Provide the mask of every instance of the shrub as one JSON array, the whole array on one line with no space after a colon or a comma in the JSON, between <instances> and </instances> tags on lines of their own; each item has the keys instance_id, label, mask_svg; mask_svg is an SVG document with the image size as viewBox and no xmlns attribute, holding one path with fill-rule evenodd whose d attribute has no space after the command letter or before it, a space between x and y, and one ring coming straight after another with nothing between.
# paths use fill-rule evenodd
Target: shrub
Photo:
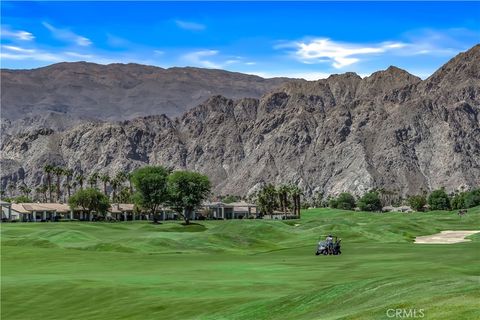
<instances>
[{"instance_id":1,"label":"shrub","mask_svg":"<svg viewBox=\"0 0 480 320\"><path fill-rule=\"evenodd\" d=\"M428 203L429 205L431 210L447 210L451 209L450 200L447 194L444 189L444 188L433 191L429 196L428 199Z\"/></svg>"},{"instance_id":2,"label":"shrub","mask_svg":"<svg viewBox=\"0 0 480 320\"><path fill-rule=\"evenodd\" d=\"M424 210L424 206L427 204L427 200L425 196L421 195L414 195L416 196L411 196L408 200L410 207L416 211L422 211Z\"/></svg>"},{"instance_id":3,"label":"shrub","mask_svg":"<svg viewBox=\"0 0 480 320\"><path fill-rule=\"evenodd\" d=\"M14 203L32 203L32 200L26 196L22 195L12 199Z\"/></svg>"},{"instance_id":4,"label":"shrub","mask_svg":"<svg viewBox=\"0 0 480 320\"><path fill-rule=\"evenodd\" d=\"M353 210L355 207L355 200L353 196L349 193L344 192L346 193L342 193L332 202L330 203L334 205L332 208L336 208L346 210Z\"/></svg>"},{"instance_id":5,"label":"shrub","mask_svg":"<svg viewBox=\"0 0 480 320\"><path fill-rule=\"evenodd\" d=\"M381 211L382 207L381 202L379 196L377 192L367 192L359 199L358 204L359 208L363 211Z\"/></svg>"},{"instance_id":6,"label":"shrub","mask_svg":"<svg viewBox=\"0 0 480 320\"><path fill-rule=\"evenodd\" d=\"M474 190L467 192L463 192L456 195L452 198L451 205L452 209L463 209L470 208L475 206L480 205L480 189L474 189Z\"/></svg>"},{"instance_id":7,"label":"shrub","mask_svg":"<svg viewBox=\"0 0 480 320\"><path fill-rule=\"evenodd\" d=\"M476 189L467 193L466 197L465 198L465 206L466 208L470 208L475 206L480 205L480 189Z\"/></svg>"}]
</instances>

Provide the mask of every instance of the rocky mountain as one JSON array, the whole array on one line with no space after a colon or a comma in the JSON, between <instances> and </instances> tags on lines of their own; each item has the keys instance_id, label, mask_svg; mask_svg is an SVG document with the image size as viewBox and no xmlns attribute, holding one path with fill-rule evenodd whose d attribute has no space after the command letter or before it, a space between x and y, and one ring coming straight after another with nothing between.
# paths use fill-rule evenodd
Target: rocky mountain
<instances>
[{"instance_id":1,"label":"rocky mountain","mask_svg":"<svg viewBox=\"0 0 480 320\"><path fill-rule=\"evenodd\" d=\"M50 118L64 117L67 122L71 119L80 120L94 119L115 121L150 115L165 114L171 117L178 116L213 95L221 95L234 99L246 97L258 97L289 80L285 78L264 79L256 76L218 70L195 68L171 68L167 69L136 64L114 64L104 65L83 62L59 63L47 67L30 70L13 70L1 69L1 83L2 117L11 121L22 119L27 116L56 124Z\"/></svg>"},{"instance_id":2,"label":"rocky mountain","mask_svg":"<svg viewBox=\"0 0 480 320\"><path fill-rule=\"evenodd\" d=\"M348 191L360 194L371 188L381 188L407 195L444 186L450 191L462 186L478 186L480 182L480 44L457 56L424 81L394 66L363 79L354 73L335 75L323 80L290 82L258 99L254 98L230 99L217 94L174 120L162 114L118 122L84 123L63 132L56 132L48 128L38 129L25 133L4 136L1 147L2 187L10 180L23 180L33 185L41 183L43 178L42 166L47 163L65 166L87 174L93 171L113 173L119 170L130 170L146 164L160 164L175 168L185 168L199 171L208 175L214 183L216 194L245 194L264 183L298 183L308 196L318 192L325 195Z\"/></svg>"}]
</instances>

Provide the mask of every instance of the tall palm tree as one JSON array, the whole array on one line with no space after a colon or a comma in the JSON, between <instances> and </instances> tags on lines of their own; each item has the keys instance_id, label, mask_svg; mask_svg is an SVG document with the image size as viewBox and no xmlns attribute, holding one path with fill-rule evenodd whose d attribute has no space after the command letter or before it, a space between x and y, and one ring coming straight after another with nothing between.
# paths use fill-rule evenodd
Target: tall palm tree
<instances>
[{"instance_id":1,"label":"tall palm tree","mask_svg":"<svg viewBox=\"0 0 480 320\"><path fill-rule=\"evenodd\" d=\"M298 216L299 219L300 217L300 207L301 209L300 201L300 197L302 192L298 186L293 185L289 188L290 192L289 191L291 198L292 196L293 208L293 213Z\"/></svg>"},{"instance_id":2,"label":"tall palm tree","mask_svg":"<svg viewBox=\"0 0 480 320\"><path fill-rule=\"evenodd\" d=\"M16 190L16 186L15 182L11 181L10 181L7 187L8 190L10 195L10 198L13 198L14 197L14 193Z\"/></svg>"},{"instance_id":3,"label":"tall palm tree","mask_svg":"<svg viewBox=\"0 0 480 320\"><path fill-rule=\"evenodd\" d=\"M75 193L78 185L79 184L75 181L73 181L72 184L72 188Z\"/></svg>"},{"instance_id":4,"label":"tall palm tree","mask_svg":"<svg viewBox=\"0 0 480 320\"><path fill-rule=\"evenodd\" d=\"M47 202L47 193L48 189L49 189L47 185L43 185L39 188L40 193L44 194L43 195L43 202Z\"/></svg>"},{"instance_id":5,"label":"tall palm tree","mask_svg":"<svg viewBox=\"0 0 480 320\"><path fill-rule=\"evenodd\" d=\"M96 188L97 182L99 176L97 172L95 172L91 174L88 179L88 183L89 183L91 188Z\"/></svg>"},{"instance_id":6,"label":"tall palm tree","mask_svg":"<svg viewBox=\"0 0 480 320\"><path fill-rule=\"evenodd\" d=\"M56 201L59 202L60 202L61 198L61 194L60 183L61 178L64 173L64 169L60 167L55 167L53 171L53 172L56 176L56 195L57 193Z\"/></svg>"},{"instance_id":7,"label":"tall palm tree","mask_svg":"<svg viewBox=\"0 0 480 320\"><path fill-rule=\"evenodd\" d=\"M122 171L121 171L116 174L115 178L121 185L126 181L128 180L128 176L126 172Z\"/></svg>"},{"instance_id":8,"label":"tall palm tree","mask_svg":"<svg viewBox=\"0 0 480 320\"><path fill-rule=\"evenodd\" d=\"M74 172L72 169L68 169L68 168L64 170L64 174L66 178L66 183L64 183L64 187L66 188L68 196L69 199L71 195L71 189L72 187L71 182Z\"/></svg>"},{"instance_id":9,"label":"tall palm tree","mask_svg":"<svg viewBox=\"0 0 480 320\"><path fill-rule=\"evenodd\" d=\"M28 198L29 194L31 193L31 189L24 183L21 184L19 188L20 192L22 192L24 196Z\"/></svg>"},{"instance_id":10,"label":"tall palm tree","mask_svg":"<svg viewBox=\"0 0 480 320\"><path fill-rule=\"evenodd\" d=\"M286 218L287 212L288 202L289 186L287 185L281 185L278 190L279 201L281 209L285 216Z\"/></svg>"},{"instance_id":11,"label":"tall palm tree","mask_svg":"<svg viewBox=\"0 0 480 320\"><path fill-rule=\"evenodd\" d=\"M128 172L124 175L126 175L129 185L130 193L133 194L133 187L132 180L133 174L132 172Z\"/></svg>"},{"instance_id":12,"label":"tall palm tree","mask_svg":"<svg viewBox=\"0 0 480 320\"><path fill-rule=\"evenodd\" d=\"M83 190L83 186L85 178L86 177L82 174L80 173L75 176L76 181L80 187L81 190Z\"/></svg>"},{"instance_id":13,"label":"tall palm tree","mask_svg":"<svg viewBox=\"0 0 480 320\"><path fill-rule=\"evenodd\" d=\"M119 186L121 185L119 181L119 180L115 179L117 178L111 180L112 194L112 201L115 202L116 202L117 198L117 191Z\"/></svg>"},{"instance_id":14,"label":"tall palm tree","mask_svg":"<svg viewBox=\"0 0 480 320\"><path fill-rule=\"evenodd\" d=\"M108 197L107 190L107 185L111 180L109 176L107 175L109 174L104 174L100 176L100 179L103 183L104 190L104 194Z\"/></svg>"},{"instance_id":15,"label":"tall palm tree","mask_svg":"<svg viewBox=\"0 0 480 320\"><path fill-rule=\"evenodd\" d=\"M44 171L47 175L47 186L49 193L49 202L53 202L52 195L52 190L51 186L52 178L52 173L54 169L54 166L48 164L44 166Z\"/></svg>"},{"instance_id":16,"label":"tall palm tree","mask_svg":"<svg viewBox=\"0 0 480 320\"><path fill-rule=\"evenodd\" d=\"M34 201L40 202L41 197L40 196L42 193L42 187L36 187L34 191L35 191L35 194Z\"/></svg>"}]
</instances>

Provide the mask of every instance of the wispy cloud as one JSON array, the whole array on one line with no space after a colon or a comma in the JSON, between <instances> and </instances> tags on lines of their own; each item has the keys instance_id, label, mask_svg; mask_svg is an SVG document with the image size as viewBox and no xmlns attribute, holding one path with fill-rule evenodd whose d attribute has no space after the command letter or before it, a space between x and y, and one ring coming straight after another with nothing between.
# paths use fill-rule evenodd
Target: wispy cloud
<instances>
[{"instance_id":1,"label":"wispy cloud","mask_svg":"<svg viewBox=\"0 0 480 320\"><path fill-rule=\"evenodd\" d=\"M216 50L200 50L202 51L197 51L185 54L180 58L185 62L193 66L209 68L218 69L222 68L222 64L214 62L210 58L216 56L220 53Z\"/></svg>"},{"instance_id":2,"label":"wispy cloud","mask_svg":"<svg viewBox=\"0 0 480 320\"><path fill-rule=\"evenodd\" d=\"M5 26L1 26L0 32L1 38L7 38L16 40L27 41L31 41L35 39L34 35L31 33L26 31L20 30L12 30Z\"/></svg>"},{"instance_id":3,"label":"wispy cloud","mask_svg":"<svg viewBox=\"0 0 480 320\"><path fill-rule=\"evenodd\" d=\"M400 42L387 42L371 45L364 45L351 43L337 42L327 38L320 38L307 41L299 41L280 45L276 48L294 47L294 56L301 61L309 64L323 62L331 63L334 68L342 68L353 64L360 61L360 58L363 56L383 53L389 50L401 49L407 45Z\"/></svg>"},{"instance_id":4,"label":"wispy cloud","mask_svg":"<svg viewBox=\"0 0 480 320\"><path fill-rule=\"evenodd\" d=\"M43 26L49 30L55 38L56 38L63 41L70 42L71 42L79 46L89 46L93 43L92 42L91 40L83 36L77 34L68 29L64 29L55 27L47 22L42 22Z\"/></svg>"},{"instance_id":5,"label":"wispy cloud","mask_svg":"<svg viewBox=\"0 0 480 320\"><path fill-rule=\"evenodd\" d=\"M206 29L206 26L202 24L194 22L181 20L175 20L176 25L180 28L187 30L194 31L201 31Z\"/></svg>"}]
</instances>

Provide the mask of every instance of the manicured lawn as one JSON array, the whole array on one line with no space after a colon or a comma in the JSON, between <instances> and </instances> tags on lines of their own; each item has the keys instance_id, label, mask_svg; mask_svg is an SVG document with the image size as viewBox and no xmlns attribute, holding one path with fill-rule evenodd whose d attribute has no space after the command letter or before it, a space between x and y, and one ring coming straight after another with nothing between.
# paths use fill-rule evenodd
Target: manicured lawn
<instances>
[{"instance_id":1,"label":"manicured lawn","mask_svg":"<svg viewBox=\"0 0 480 320\"><path fill-rule=\"evenodd\" d=\"M383 214L359 213L325 209L305 210L300 221L210 221L186 227L176 222L155 225L142 222L118 223L52 223L2 224L1 229L1 319L83 319L369 319L388 319L386 309L424 309L424 319L480 319L480 235L474 235L471 242L447 245L413 245L414 236L432 234L444 230L480 230L480 208L474 208L462 219L452 212L440 212L405 214ZM315 256L314 252L319 236L329 232L339 235L343 240L343 254L339 256Z\"/></svg>"}]
</instances>

